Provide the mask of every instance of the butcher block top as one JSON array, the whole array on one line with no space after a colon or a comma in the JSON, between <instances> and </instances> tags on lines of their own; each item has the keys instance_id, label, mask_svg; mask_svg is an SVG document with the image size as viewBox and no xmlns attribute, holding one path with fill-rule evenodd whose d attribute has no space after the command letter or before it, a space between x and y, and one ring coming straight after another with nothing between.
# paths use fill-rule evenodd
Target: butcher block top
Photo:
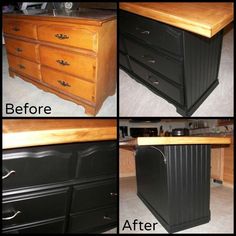
<instances>
[{"instance_id":1,"label":"butcher block top","mask_svg":"<svg viewBox=\"0 0 236 236\"><path fill-rule=\"evenodd\" d=\"M234 12L233 11L234 7L233 3L227 2L199 2L201 3L179 2L172 3L166 2L153 2L131 3L126 3L124 2L119 4L119 8L126 11L159 21L182 29L196 33L200 35L205 36L210 38L222 29L233 20L234 16Z\"/></svg>"},{"instance_id":2,"label":"butcher block top","mask_svg":"<svg viewBox=\"0 0 236 236\"><path fill-rule=\"evenodd\" d=\"M181 145L188 144L230 144L231 142L231 138L229 137L200 137L187 136L183 137L140 137L132 139L126 140L122 140L120 141L120 145L121 149L123 147L129 149L132 147L136 146L149 145L178 145L183 144Z\"/></svg>"},{"instance_id":3,"label":"butcher block top","mask_svg":"<svg viewBox=\"0 0 236 236\"><path fill-rule=\"evenodd\" d=\"M44 145L57 144L79 142L93 141L114 140L116 139L116 119L3 119L3 149L15 148L33 146Z\"/></svg>"},{"instance_id":4,"label":"butcher block top","mask_svg":"<svg viewBox=\"0 0 236 236\"><path fill-rule=\"evenodd\" d=\"M114 11L108 10L83 9L81 10L73 10L67 13L65 11L57 10L55 12L51 11L45 12L47 13L35 14L30 14L26 15L21 12L9 13L4 14L2 15L6 18L12 18L17 19L17 18L21 19L42 20L53 21L71 23L93 25L101 25L105 22L109 21L110 20L116 19L116 15Z\"/></svg>"}]
</instances>

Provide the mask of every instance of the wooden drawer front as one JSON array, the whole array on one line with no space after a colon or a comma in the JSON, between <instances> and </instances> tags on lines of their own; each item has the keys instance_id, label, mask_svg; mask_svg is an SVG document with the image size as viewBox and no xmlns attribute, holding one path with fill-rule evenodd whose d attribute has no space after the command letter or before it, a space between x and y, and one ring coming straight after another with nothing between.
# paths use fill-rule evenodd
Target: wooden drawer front
<instances>
[{"instance_id":1,"label":"wooden drawer front","mask_svg":"<svg viewBox=\"0 0 236 236\"><path fill-rule=\"evenodd\" d=\"M119 16L120 22L120 29L122 32L130 34L150 45L156 47L158 47L177 55L182 55L182 31L176 28L150 19L127 12L121 11L120 18Z\"/></svg>"},{"instance_id":2,"label":"wooden drawer front","mask_svg":"<svg viewBox=\"0 0 236 236\"><path fill-rule=\"evenodd\" d=\"M124 39L122 35L120 33L119 38L119 50L123 52L124 53L126 53L126 49L124 43Z\"/></svg>"},{"instance_id":3,"label":"wooden drawer front","mask_svg":"<svg viewBox=\"0 0 236 236\"><path fill-rule=\"evenodd\" d=\"M70 188L64 188L57 190L43 191L35 193L27 194L18 196L20 197L13 196L4 200L3 201L3 212L2 217L6 220L2 220L3 228L25 224L53 218L65 216L66 212L66 206L68 190Z\"/></svg>"},{"instance_id":4,"label":"wooden drawer front","mask_svg":"<svg viewBox=\"0 0 236 236\"><path fill-rule=\"evenodd\" d=\"M3 186L3 190L40 185L45 184L54 183L64 181L74 178L75 174L76 157L75 154L73 156L73 150L76 150L76 146L71 145L67 144L68 145L61 145L25 148L3 151L3 176L6 176L2 181Z\"/></svg>"},{"instance_id":5,"label":"wooden drawer front","mask_svg":"<svg viewBox=\"0 0 236 236\"><path fill-rule=\"evenodd\" d=\"M117 220L117 210L115 206L109 208L101 209L96 211L92 211L82 214L77 214L70 217L69 229L69 233L74 233L83 232L90 233L95 231L100 227L111 224L115 224Z\"/></svg>"},{"instance_id":6,"label":"wooden drawer front","mask_svg":"<svg viewBox=\"0 0 236 236\"><path fill-rule=\"evenodd\" d=\"M95 51L97 51L97 32L92 30L75 26L52 25L40 25L42 26L38 26L38 34L39 40L55 43L60 44L87 49Z\"/></svg>"},{"instance_id":7,"label":"wooden drawer front","mask_svg":"<svg viewBox=\"0 0 236 236\"><path fill-rule=\"evenodd\" d=\"M119 64L124 67L130 70L129 62L126 54L125 54L121 52L119 52Z\"/></svg>"},{"instance_id":8,"label":"wooden drawer front","mask_svg":"<svg viewBox=\"0 0 236 236\"><path fill-rule=\"evenodd\" d=\"M162 78L151 72L142 66L138 63L131 59L130 58L131 67L134 73L138 75L139 77L149 83L152 87L156 89L162 93L180 104L182 103L181 90L176 87L172 85L168 82Z\"/></svg>"},{"instance_id":9,"label":"wooden drawer front","mask_svg":"<svg viewBox=\"0 0 236 236\"><path fill-rule=\"evenodd\" d=\"M55 221L41 224L33 225L33 226L31 225L27 227L18 228L13 230L11 230L3 231L3 233L11 234L15 234L36 233L55 233L64 233L64 220L59 220Z\"/></svg>"},{"instance_id":10,"label":"wooden drawer front","mask_svg":"<svg viewBox=\"0 0 236 236\"><path fill-rule=\"evenodd\" d=\"M42 79L41 78L40 69L40 65L36 63L29 61L20 57L13 56L9 54L8 55L8 59L9 67L13 69L14 70L18 71L19 73L27 75L32 77L38 80Z\"/></svg>"},{"instance_id":11,"label":"wooden drawer front","mask_svg":"<svg viewBox=\"0 0 236 236\"><path fill-rule=\"evenodd\" d=\"M95 101L95 94L94 96L95 91L94 84L80 79L76 77L65 74L42 66L41 70L42 74L42 78L44 82L54 87L59 90L61 90L67 93L68 94L72 94L93 102Z\"/></svg>"},{"instance_id":12,"label":"wooden drawer front","mask_svg":"<svg viewBox=\"0 0 236 236\"><path fill-rule=\"evenodd\" d=\"M5 36L5 40L7 52L15 55L21 57L34 61L39 62L38 53L38 44L26 42L21 40L17 40L6 37Z\"/></svg>"},{"instance_id":13,"label":"wooden drawer front","mask_svg":"<svg viewBox=\"0 0 236 236\"><path fill-rule=\"evenodd\" d=\"M89 184L85 186L79 186L79 185L74 187L73 197L71 209L71 213L82 212L80 211L90 210L111 204L116 204L118 198L117 197L117 192L116 181L111 181L107 182L93 184Z\"/></svg>"},{"instance_id":14,"label":"wooden drawer front","mask_svg":"<svg viewBox=\"0 0 236 236\"><path fill-rule=\"evenodd\" d=\"M33 23L26 21L9 20L5 20L3 26L4 29L4 33L30 38L35 39L37 39L37 25L34 23Z\"/></svg>"},{"instance_id":15,"label":"wooden drawer front","mask_svg":"<svg viewBox=\"0 0 236 236\"><path fill-rule=\"evenodd\" d=\"M113 175L116 176L117 172L117 163L116 142L114 141L106 141L104 142L95 142L87 144L81 144L79 149L77 153L78 155L78 164L79 162L77 169L76 177L82 181L88 180L92 178L97 178L105 176L109 176Z\"/></svg>"},{"instance_id":16,"label":"wooden drawer front","mask_svg":"<svg viewBox=\"0 0 236 236\"><path fill-rule=\"evenodd\" d=\"M144 64L156 71L160 73L169 78L175 82L181 84L182 82L182 69L183 67L182 62L180 62L162 53L156 51L150 48L145 47L142 45L134 41L127 39L125 39L129 56L133 57L134 58Z\"/></svg>"},{"instance_id":17,"label":"wooden drawer front","mask_svg":"<svg viewBox=\"0 0 236 236\"><path fill-rule=\"evenodd\" d=\"M96 69L96 59L91 57L80 54L73 53L55 48L40 46L40 55L41 63L48 66L74 75L77 76L94 81Z\"/></svg>"}]
</instances>

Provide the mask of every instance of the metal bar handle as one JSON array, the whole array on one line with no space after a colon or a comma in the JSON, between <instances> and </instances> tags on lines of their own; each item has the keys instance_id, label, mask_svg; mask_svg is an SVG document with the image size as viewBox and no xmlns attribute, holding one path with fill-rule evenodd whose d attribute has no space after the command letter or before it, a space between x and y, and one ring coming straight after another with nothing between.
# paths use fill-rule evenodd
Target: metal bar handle
<instances>
[{"instance_id":1,"label":"metal bar handle","mask_svg":"<svg viewBox=\"0 0 236 236\"><path fill-rule=\"evenodd\" d=\"M111 192L110 195L113 196L117 196L117 193L115 193Z\"/></svg>"},{"instance_id":2,"label":"metal bar handle","mask_svg":"<svg viewBox=\"0 0 236 236\"><path fill-rule=\"evenodd\" d=\"M14 215L7 217L1 219L3 220L10 220L14 218L19 214L22 212L20 211L18 211L14 213Z\"/></svg>"},{"instance_id":3,"label":"metal bar handle","mask_svg":"<svg viewBox=\"0 0 236 236\"><path fill-rule=\"evenodd\" d=\"M112 218L108 216L104 216L103 219L106 220L112 220Z\"/></svg>"},{"instance_id":4,"label":"metal bar handle","mask_svg":"<svg viewBox=\"0 0 236 236\"><path fill-rule=\"evenodd\" d=\"M7 175L2 176L2 180L7 178L8 177L12 174L15 174L16 173L15 170L11 170L11 171L6 174Z\"/></svg>"}]
</instances>

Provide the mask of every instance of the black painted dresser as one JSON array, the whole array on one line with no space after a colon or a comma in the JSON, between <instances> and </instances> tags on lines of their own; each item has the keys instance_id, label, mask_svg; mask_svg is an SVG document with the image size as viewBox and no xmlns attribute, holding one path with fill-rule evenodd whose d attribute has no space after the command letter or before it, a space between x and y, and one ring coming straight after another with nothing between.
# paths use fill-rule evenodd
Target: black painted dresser
<instances>
[{"instance_id":1,"label":"black painted dresser","mask_svg":"<svg viewBox=\"0 0 236 236\"><path fill-rule=\"evenodd\" d=\"M155 3L120 3L120 8L125 10L119 10L119 64L122 69L128 73L131 77L171 103L177 108L177 112L183 116L191 116L214 89L219 84L218 75L221 52L223 29L210 38L176 27L171 23L177 20L173 17L172 21L168 24L152 19L156 9L150 9L151 6L156 7ZM145 17L142 15L147 15L150 10L150 17ZM157 4L166 4L164 3L156 3ZM135 12L137 8L138 12Z\"/></svg>"},{"instance_id":2,"label":"black painted dresser","mask_svg":"<svg viewBox=\"0 0 236 236\"><path fill-rule=\"evenodd\" d=\"M105 128L98 127L101 131L96 130L89 132L88 129L79 133L75 129L71 130L64 134L53 131L50 135L41 133L41 137L45 136L45 143L50 143L50 145L43 145L42 140L40 145L35 146L36 142L34 134L27 133L27 140L23 140L30 143L29 139L31 134L33 141L28 148L26 143L20 148L8 148L3 151L3 167L2 180L3 188L2 211L2 233L87 233L102 232L117 226L117 162L116 143L114 133L109 135ZM57 139L56 144L52 144L54 135ZM97 141L88 141L92 139L97 139ZM36 126L38 120L34 120ZM87 122L94 122L92 119ZM87 134L88 138L83 139ZM47 119L42 121L47 123ZM52 132L48 129L48 133ZM64 139L65 144L62 144Z\"/></svg>"}]
</instances>

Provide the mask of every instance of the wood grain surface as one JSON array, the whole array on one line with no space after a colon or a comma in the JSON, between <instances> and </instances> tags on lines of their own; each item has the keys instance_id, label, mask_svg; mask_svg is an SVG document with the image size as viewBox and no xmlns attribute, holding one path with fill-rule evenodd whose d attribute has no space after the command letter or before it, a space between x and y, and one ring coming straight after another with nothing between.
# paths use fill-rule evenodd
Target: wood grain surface
<instances>
[{"instance_id":1,"label":"wood grain surface","mask_svg":"<svg viewBox=\"0 0 236 236\"><path fill-rule=\"evenodd\" d=\"M79 142L95 141L110 140L116 140L116 119L3 119L3 149L16 148L22 147L44 145L57 144Z\"/></svg>"},{"instance_id":2,"label":"wood grain surface","mask_svg":"<svg viewBox=\"0 0 236 236\"><path fill-rule=\"evenodd\" d=\"M124 2L119 4L119 8L136 14L156 20L186 30L211 38L213 36L222 29L233 20L234 16L234 12L233 11L234 7L233 3L229 2L210 3L204 2L199 3L181 2L170 3L162 2L152 2L130 3L126 3Z\"/></svg>"}]
</instances>

